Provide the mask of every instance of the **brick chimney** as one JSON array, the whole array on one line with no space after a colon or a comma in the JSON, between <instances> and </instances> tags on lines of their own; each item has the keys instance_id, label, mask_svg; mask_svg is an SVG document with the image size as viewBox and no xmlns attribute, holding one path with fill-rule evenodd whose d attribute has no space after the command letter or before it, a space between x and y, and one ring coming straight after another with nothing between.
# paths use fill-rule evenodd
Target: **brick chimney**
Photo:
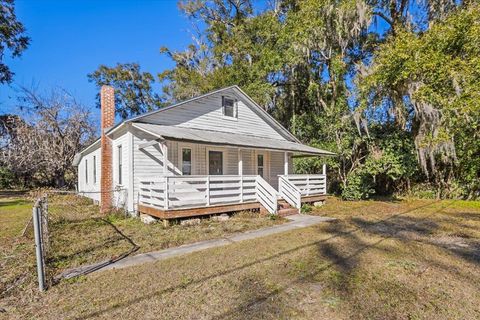
<instances>
[{"instance_id":1,"label":"brick chimney","mask_svg":"<svg viewBox=\"0 0 480 320\"><path fill-rule=\"evenodd\" d=\"M100 189L101 193L100 202L100 212L105 213L109 211L112 205L113 175L113 167L112 142L105 134L107 129L113 127L115 120L115 104L114 91L113 87L105 85L101 87L100 97L101 101L101 166Z\"/></svg>"}]
</instances>

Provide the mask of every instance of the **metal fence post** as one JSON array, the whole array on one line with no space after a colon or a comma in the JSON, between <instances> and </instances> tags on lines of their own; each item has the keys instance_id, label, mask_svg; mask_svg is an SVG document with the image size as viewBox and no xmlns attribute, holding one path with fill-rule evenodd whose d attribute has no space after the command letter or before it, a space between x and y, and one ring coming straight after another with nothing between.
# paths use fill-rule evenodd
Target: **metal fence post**
<instances>
[{"instance_id":1,"label":"metal fence post","mask_svg":"<svg viewBox=\"0 0 480 320\"><path fill-rule=\"evenodd\" d=\"M36 255L37 267L37 271L39 287L40 291L45 291L45 284L44 265L42 248L42 244L41 223L42 223L40 215L39 201L37 201L32 210L34 230L35 243Z\"/></svg>"},{"instance_id":2,"label":"metal fence post","mask_svg":"<svg viewBox=\"0 0 480 320\"><path fill-rule=\"evenodd\" d=\"M42 224L41 223L42 231L42 238L43 254L46 255L49 248L49 233L48 226L49 228L48 205L48 199L46 193L41 200L41 205L39 210Z\"/></svg>"}]
</instances>

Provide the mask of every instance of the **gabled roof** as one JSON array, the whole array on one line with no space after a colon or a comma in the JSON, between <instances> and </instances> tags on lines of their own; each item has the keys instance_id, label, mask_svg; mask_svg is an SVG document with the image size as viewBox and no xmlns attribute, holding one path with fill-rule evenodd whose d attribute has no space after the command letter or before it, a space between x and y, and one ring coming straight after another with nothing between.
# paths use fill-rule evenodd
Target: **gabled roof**
<instances>
[{"instance_id":1,"label":"gabled roof","mask_svg":"<svg viewBox=\"0 0 480 320\"><path fill-rule=\"evenodd\" d=\"M334 155L334 153L304 145L291 133L286 129L275 119L252 99L237 85L233 85L204 94L157 110L151 111L121 122L105 131L106 135L110 135L126 125L134 125L138 128L141 123L147 125L143 119L151 115L169 110L209 96L229 90L233 90L256 110L262 118L287 140L266 139L252 136L235 134L218 131L212 131L151 124L151 126L156 126L156 131L164 133L161 136L177 139L197 141L202 141L208 143L214 143L250 147L290 151L313 155ZM100 137L96 141L84 149L75 156L74 165L78 165L82 155L94 147L99 145ZM177 137L173 137L165 132L166 128L177 133ZM216 142L207 140L206 134L211 139L216 139L221 140ZM146 131L147 127L143 126L143 130ZM192 140L193 135L198 138ZM223 141L228 137L229 141ZM205 134L200 134L203 130Z\"/></svg>"},{"instance_id":2,"label":"gabled roof","mask_svg":"<svg viewBox=\"0 0 480 320\"><path fill-rule=\"evenodd\" d=\"M169 110L209 96L231 90L235 91L238 95L242 97L258 111L263 119L285 138L289 140L299 143L301 142L292 134L287 130L275 119L252 99L242 90L236 85L231 86L220 89L195 97L172 105L167 107L162 108L158 110L151 111L141 115L132 118L124 122L132 122L143 122L142 119L151 115Z\"/></svg>"},{"instance_id":3,"label":"gabled roof","mask_svg":"<svg viewBox=\"0 0 480 320\"><path fill-rule=\"evenodd\" d=\"M199 142L209 144L262 149L294 152L302 154L315 155L334 155L334 153L309 146L299 143L285 140L271 139L233 133L179 127L136 122L131 125L136 128L152 135L160 139L168 138L175 140Z\"/></svg>"},{"instance_id":4,"label":"gabled roof","mask_svg":"<svg viewBox=\"0 0 480 320\"><path fill-rule=\"evenodd\" d=\"M76 153L72 162L73 167L74 166L78 166L83 155L85 153L92 149L101 147L100 146L100 144L101 138L99 137L93 142L89 145L79 152Z\"/></svg>"}]
</instances>

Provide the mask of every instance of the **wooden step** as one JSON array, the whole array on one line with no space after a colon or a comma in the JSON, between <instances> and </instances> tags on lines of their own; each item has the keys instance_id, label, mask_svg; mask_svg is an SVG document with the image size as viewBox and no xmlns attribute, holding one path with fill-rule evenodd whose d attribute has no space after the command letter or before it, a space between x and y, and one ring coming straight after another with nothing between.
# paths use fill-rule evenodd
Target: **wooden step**
<instances>
[{"instance_id":1,"label":"wooden step","mask_svg":"<svg viewBox=\"0 0 480 320\"><path fill-rule=\"evenodd\" d=\"M295 208L286 208L278 210L277 214L281 217L289 216L290 215L294 215L299 213L299 210Z\"/></svg>"},{"instance_id":2,"label":"wooden step","mask_svg":"<svg viewBox=\"0 0 480 320\"><path fill-rule=\"evenodd\" d=\"M285 209L287 209L292 208L290 204L286 202L279 202L278 205L278 210Z\"/></svg>"}]
</instances>

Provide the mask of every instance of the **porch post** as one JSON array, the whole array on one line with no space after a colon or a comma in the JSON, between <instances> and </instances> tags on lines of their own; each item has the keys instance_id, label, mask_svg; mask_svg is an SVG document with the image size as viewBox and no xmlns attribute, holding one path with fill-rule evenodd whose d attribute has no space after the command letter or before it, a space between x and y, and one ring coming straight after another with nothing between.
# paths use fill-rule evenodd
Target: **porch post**
<instances>
[{"instance_id":1,"label":"porch post","mask_svg":"<svg viewBox=\"0 0 480 320\"><path fill-rule=\"evenodd\" d=\"M243 202L243 162L242 153L242 149L239 148L238 151L238 171L240 186L240 202Z\"/></svg>"},{"instance_id":2,"label":"porch post","mask_svg":"<svg viewBox=\"0 0 480 320\"><path fill-rule=\"evenodd\" d=\"M323 194L326 194L327 186L326 168L326 165L324 162L322 169L322 173L324 177L324 183L323 190Z\"/></svg>"},{"instance_id":3,"label":"porch post","mask_svg":"<svg viewBox=\"0 0 480 320\"><path fill-rule=\"evenodd\" d=\"M161 144L163 156L163 160L164 168L163 167L165 181L164 182L164 209L167 210L169 209L169 194L168 189L169 185L168 172L168 147L166 143L166 141L165 141L161 143Z\"/></svg>"},{"instance_id":4,"label":"porch post","mask_svg":"<svg viewBox=\"0 0 480 320\"><path fill-rule=\"evenodd\" d=\"M288 160L288 152L284 152L284 175L287 176L288 174L289 163Z\"/></svg>"},{"instance_id":5,"label":"porch post","mask_svg":"<svg viewBox=\"0 0 480 320\"><path fill-rule=\"evenodd\" d=\"M242 149L239 148L238 151L238 175L241 176L243 175L243 162L242 153Z\"/></svg>"},{"instance_id":6,"label":"porch post","mask_svg":"<svg viewBox=\"0 0 480 320\"><path fill-rule=\"evenodd\" d=\"M165 176L169 175L168 174L168 147L165 141L161 144L162 148L162 151L164 159L163 158L164 169L163 167L164 175Z\"/></svg>"}]
</instances>

